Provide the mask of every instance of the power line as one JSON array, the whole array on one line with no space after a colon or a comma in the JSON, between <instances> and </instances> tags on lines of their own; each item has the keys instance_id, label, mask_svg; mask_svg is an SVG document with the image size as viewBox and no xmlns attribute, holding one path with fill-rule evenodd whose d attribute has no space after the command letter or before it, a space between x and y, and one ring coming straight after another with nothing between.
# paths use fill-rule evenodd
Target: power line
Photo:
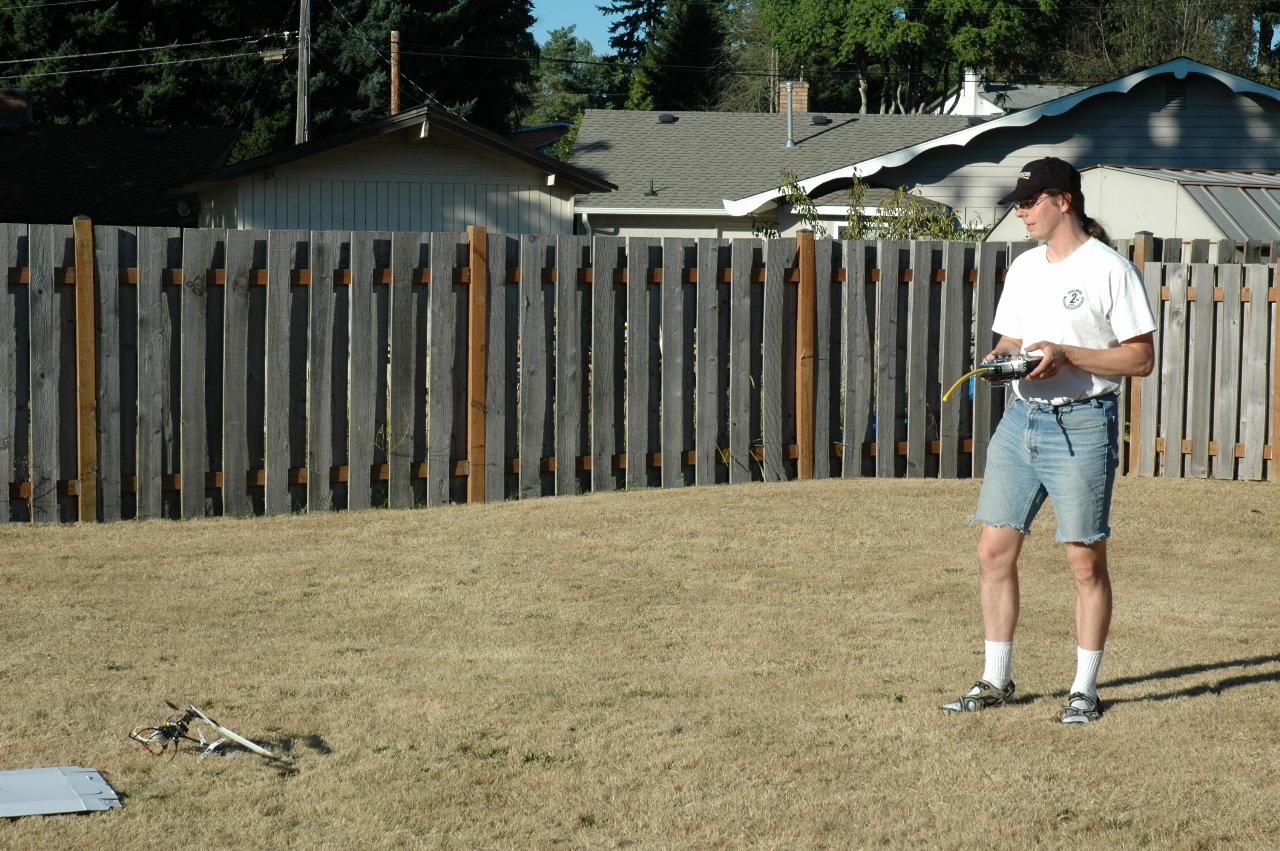
<instances>
[{"instance_id":1,"label":"power line","mask_svg":"<svg viewBox=\"0 0 1280 851\"><path fill-rule=\"evenodd\" d=\"M73 54L55 55L0 61L0 65L9 65L38 62L47 60L54 61L156 51L225 43L232 42L245 42L260 41L281 36L288 37L291 33L287 31L280 33L275 33L259 36L236 37L212 40L107 51Z\"/></svg>"},{"instance_id":2,"label":"power line","mask_svg":"<svg viewBox=\"0 0 1280 851\"><path fill-rule=\"evenodd\" d=\"M99 2L99 0L60 0L60 2L38 3L13 5L0 7L0 11L10 11L14 10L23 11L42 8L51 7L73 5L80 5L95 2Z\"/></svg>"},{"instance_id":3,"label":"power line","mask_svg":"<svg viewBox=\"0 0 1280 851\"><path fill-rule=\"evenodd\" d=\"M58 71L32 73L4 76L0 76L0 81L21 80L53 76L64 76L94 73L109 73L118 71L154 67L205 62L251 56L261 56L259 51L244 52L186 59L169 60L138 64Z\"/></svg>"},{"instance_id":4,"label":"power line","mask_svg":"<svg viewBox=\"0 0 1280 851\"><path fill-rule=\"evenodd\" d=\"M336 3L330 0L330 6L363 41L373 54L384 61L390 70L390 59L379 50L362 30L350 20ZM401 71L400 78L413 87L426 100L438 106L458 118L463 119L457 112L441 102L426 91Z\"/></svg>"}]
</instances>

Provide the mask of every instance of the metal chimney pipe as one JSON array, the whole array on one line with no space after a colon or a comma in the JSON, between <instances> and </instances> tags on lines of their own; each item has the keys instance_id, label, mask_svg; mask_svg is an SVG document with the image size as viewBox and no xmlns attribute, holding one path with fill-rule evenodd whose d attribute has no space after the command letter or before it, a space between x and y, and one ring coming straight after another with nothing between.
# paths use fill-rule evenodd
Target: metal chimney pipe
<instances>
[{"instance_id":1,"label":"metal chimney pipe","mask_svg":"<svg viewBox=\"0 0 1280 851\"><path fill-rule=\"evenodd\" d=\"M786 148L791 149L795 148L794 133L793 91L793 81L788 80L786 83L787 97L787 137Z\"/></svg>"}]
</instances>

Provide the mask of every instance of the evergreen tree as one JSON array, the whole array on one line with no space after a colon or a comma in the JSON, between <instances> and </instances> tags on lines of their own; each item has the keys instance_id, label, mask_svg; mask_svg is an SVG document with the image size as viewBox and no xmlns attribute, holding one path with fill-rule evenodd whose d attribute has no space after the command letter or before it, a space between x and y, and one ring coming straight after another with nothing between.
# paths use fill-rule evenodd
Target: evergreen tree
<instances>
[{"instance_id":1,"label":"evergreen tree","mask_svg":"<svg viewBox=\"0 0 1280 851\"><path fill-rule=\"evenodd\" d=\"M541 48L541 58L535 69L535 78L530 95L531 105L520 121L525 124L541 124L557 120L571 120L585 109L604 107L608 102L610 76L600 57L593 52L591 43L574 35L575 26L550 30L548 40Z\"/></svg>"},{"instance_id":2,"label":"evergreen tree","mask_svg":"<svg viewBox=\"0 0 1280 851\"><path fill-rule=\"evenodd\" d=\"M665 0L608 0L608 2L597 6L598 10L609 16L618 16L618 20L610 24L610 45L616 58L622 63L633 64L642 59L646 52L648 39L657 26L668 4Z\"/></svg>"},{"instance_id":3,"label":"evergreen tree","mask_svg":"<svg viewBox=\"0 0 1280 851\"><path fill-rule=\"evenodd\" d=\"M670 0L666 13L653 31L649 46L632 77L627 104L628 109L700 110L709 109L716 103L724 70L722 59L726 36L724 6L711 0Z\"/></svg>"}]
</instances>

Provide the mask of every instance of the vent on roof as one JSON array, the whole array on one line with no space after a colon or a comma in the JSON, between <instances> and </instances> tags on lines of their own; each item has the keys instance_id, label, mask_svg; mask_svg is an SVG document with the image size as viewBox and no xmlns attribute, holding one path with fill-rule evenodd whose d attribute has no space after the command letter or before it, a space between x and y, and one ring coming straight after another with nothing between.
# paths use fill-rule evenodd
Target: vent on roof
<instances>
[{"instance_id":1,"label":"vent on roof","mask_svg":"<svg viewBox=\"0 0 1280 851\"><path fill-rule=\"evenodd\" d=\"M677 122L678 118L674 114L668 113L661 113L658 117L658 123L663 124L673 124Z\"/></svg>"},{"instance_id":2,"label":"vent on roof","mask_svg":"<svg viewBox=\"0 0 1280 851\"><path fill-rule=\"evenodd\" d=\"M1163 108L1166 111L1184 111L1187 106L1187 86L1185 78L1180 80L1172 77L1166 80L1165 89L1165 104Z\"/></svg>"},{"instance_id":3,"label":"vent on roof","mask_svg":"<svg viewBox=\"0 0 1280 851\"><path fill-rule=\"evenodd\" d=\"M165 127L148 127L143 130L143 138L150 140L158 140L166 138L169 134L169 128Z\"/></svg>"},{"instance_id":4,"label":"vent on roof","mask_svg":"<svg viewBox=\"0 0 1280 851\"><path fill-rule=\"evenodd\" d=\"M827 116L819 114L814 114L811 118L811 122L813 125L824 126L832 124L832 119Z\"/></svg>"}]
</instances>

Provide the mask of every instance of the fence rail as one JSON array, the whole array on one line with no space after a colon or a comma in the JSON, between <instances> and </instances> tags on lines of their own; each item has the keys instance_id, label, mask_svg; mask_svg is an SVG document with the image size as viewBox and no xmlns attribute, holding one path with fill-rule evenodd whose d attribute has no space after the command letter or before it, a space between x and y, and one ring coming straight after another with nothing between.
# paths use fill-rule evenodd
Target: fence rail
<instances>
[{"instance_id":1,"label":"fence rail","mask_svg":"<svg viewBox=\"0 0 1280 851\"><path fill-rule=\"evenodd\" d=\"M0 522L235 515L493 500L612 489L836 476L960 477L980 474L1004 394L980 382L943 405L940 390L989 348L989 330L1007 264L1030 244L776 240L491 235L476 227L462 233L319 232L98 227L79 219L72 226L0 225ZM1126 385L1126 471L1135 475L1277 478L1276 268L1267 265L1154 262L1159 241L1141 234L1122 246L1138 261L1159 320L1156 373Z\"/></svg>"}]
</instances>

